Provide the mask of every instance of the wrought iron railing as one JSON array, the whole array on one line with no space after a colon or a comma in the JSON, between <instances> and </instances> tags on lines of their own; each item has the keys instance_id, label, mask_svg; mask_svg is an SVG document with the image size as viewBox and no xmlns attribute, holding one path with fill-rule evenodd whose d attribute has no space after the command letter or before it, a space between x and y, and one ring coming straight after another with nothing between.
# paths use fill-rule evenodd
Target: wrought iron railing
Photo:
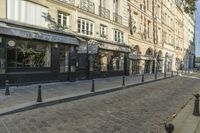
<instances>
[{"instance_id":1,"label":"wrought iron railing","mask_svg":"<svg viewBox=\"0 0 200 133\"><path fill-rule=\"evenodd\" d=\"M74 6L75 4L75 0L58 0L63 2L65 2L63 3L69 4Z\"/></svg>"},{"instance_id":2,"label":"wrought iron railing","mask_svg":"<svg viewBox=\"0 0 200 133\"><path fill-rule=\"evenodd\" d=\"M121 16L117 13L113 13L113 18L114 22L121 24L122 24L122 16Z\"/></svg>"},{"instance_id":3,"label":"wrought iron railing","mask_svg":"<svg viewBox=\"0 0 200 133\"><path fill-rule=\"evenodd\" d=\"M99 14L102 18L103 17L107 19L110 19L110 10L107 9L103 7L99 6Z\"/></svg>"},{"instance_id":4,"label":"wrought iron railing","mask_svg":"<svg viewBox=\"0 0 200 133\"><path fill-rule=\"evenodd\" d=\"M95 4L89 0L80 0L80 8L86 11L91 13L95 13Z\"/></svg>"}]
</instances>

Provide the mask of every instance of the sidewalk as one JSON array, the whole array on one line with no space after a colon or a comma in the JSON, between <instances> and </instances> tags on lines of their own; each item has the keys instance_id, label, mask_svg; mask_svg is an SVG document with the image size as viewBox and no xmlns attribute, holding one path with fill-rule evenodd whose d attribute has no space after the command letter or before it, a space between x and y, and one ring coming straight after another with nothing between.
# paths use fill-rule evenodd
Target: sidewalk
<instances>
[{"instance_id":1,"label":"sidewalk","mask_svg":"<svg viewBox=\"0 0 200 133\"><path fill-rule=\"evenodd\" d=\"M172 115L171 117L170 115L169 120L172 121L167 123L171 123L173 124L175 128L173 132L174 133L200 133L200 116L194 116L193 114L194 108L194 104L195 98L191 96L190 100L186 103L185 104L178 113L175 117L174 119ZM192 74L189 75L191 76L195 75L194 73ZM166 133L165 129L162 133ZM200 92L199 93L200 95Z\"/></svg>"},{"instance_id":2,"label":"sidewalk","mask_svg":"<svg viewBox=\"0 0 200 133\"><path fill-rule=\"evenodd\" d=\"M83 80L85 81L67 82L60 82L54 83L42 84L42 93L43 103L51 101L55 101L60 99L64 99L72 97L75 97L88 94L91 94L91 80ZM17 87L10 87L10 91L11 95L9 96L5 96L5 89L0 90L0 115L5 113L8 112L18 109L31 106L33 105L38 106L36 102L37 96L37 94L38 84L34 85ZM122 86L122 76L118 77L111 77L107 78L95 79L95 88L96 92L102 92L100 91L110 90L114 88L121 88ZM132 76L126 76L125 81L126 85L130 85L139 84L141 83L141 75L136 75ZM145 82L154 81L155 79L155 75L153 74L145 74L144 78ZM164 78L164 74L159 73L157 77L157 79L162 79ZM171 73L167 73L167 77L171 77Z\"/></svg>"},{"instance_id":3,"label":"sidewalk","mask_svg":"<svg viewBox=\"0 0 200 133\"><path fill-rule=\"evenodd\" d=\"M200 133L200 116L193 116L192 113L193 115L194 103L194 98L192 98L187 104L178 114L170 123L172 123L173 124L175 128L173 133ZM164 131L163 133L165 133Z\"/></svg>"}]
</instances>

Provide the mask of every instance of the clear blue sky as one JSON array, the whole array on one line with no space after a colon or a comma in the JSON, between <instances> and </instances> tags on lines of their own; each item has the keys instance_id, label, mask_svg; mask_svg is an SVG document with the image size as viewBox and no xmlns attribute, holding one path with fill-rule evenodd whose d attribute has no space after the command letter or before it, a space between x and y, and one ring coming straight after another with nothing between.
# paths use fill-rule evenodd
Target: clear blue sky
<instances>
[{"instance_id":1,"label":"clear blue sky","mask_svg":"<svg viewBox=\"0 0 200 133\"><path fill-rule=\"evenodd\" d=\"M195 4L197 4L196 19L196 38L195 42L196 46L196 56L200 57L200 1L199 1Z\"/></svg>"}]
</instances>

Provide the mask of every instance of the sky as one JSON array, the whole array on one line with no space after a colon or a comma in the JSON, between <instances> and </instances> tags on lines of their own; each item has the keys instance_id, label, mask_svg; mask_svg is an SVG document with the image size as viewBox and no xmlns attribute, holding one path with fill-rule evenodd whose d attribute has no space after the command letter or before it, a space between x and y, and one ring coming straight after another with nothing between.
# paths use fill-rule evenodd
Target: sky
<instances>
[{"instance_id":1,"label":"sky","mask_svg":"<svg viewBox=\"0 0 200 133\"><path fill-rule=\"evenodd\" d=\"M196 19L196 37L195 35L196 39L195 37L196 51L196 56L199 57L200 57L200 1L199 1L195 4L197 4Z\"/></svg>"}]
</instances>

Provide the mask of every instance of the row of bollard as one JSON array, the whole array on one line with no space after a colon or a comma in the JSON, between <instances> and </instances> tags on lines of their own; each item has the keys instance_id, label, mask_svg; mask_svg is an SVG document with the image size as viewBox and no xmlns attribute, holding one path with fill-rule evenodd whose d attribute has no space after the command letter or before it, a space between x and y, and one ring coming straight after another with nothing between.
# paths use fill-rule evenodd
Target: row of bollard
<instances>
[{"instance_id":1,"label":"row of bollard","mask_svg":"<svg viewBox=\"0 0 200 133\"><path fill-rule=\"evenodd\" d=\"M37 100L35 101L39 102L42 102L42 96L41 85L38 86L38 91ZM6 80L5 85L5 95L8 96L10 95L9 82L9 80Z\"/></svg>"},{"instance_id":2,"label":"row of bollard","mask_svg":"<svg viewBox=\"0 0 200 133\"><path fill-rule=\"evenodd\" d=\"M38 91L37 100L35 101L39 102L42 102L42 89L41 91L42 86L40 84L38 87ZM9 80L6 80L5 85L5 94L6 96L10 95L9 84ZM92 83L91 92L95 92L95 81L93 78ZM125 80L126 82L125 76L123 76L122 79L122 86L126 86ZM141 78L141 82L143 83L145 79L144 78L144 73L142 73ZM157 73L155 73L155 80L157 80ZM164 78L166 78L166 71L164 74ZM173 72L172 70L171 76L173 77ZM177 70L177 74L178 76L178 72Z\"/></svg>"}]
</instances>

